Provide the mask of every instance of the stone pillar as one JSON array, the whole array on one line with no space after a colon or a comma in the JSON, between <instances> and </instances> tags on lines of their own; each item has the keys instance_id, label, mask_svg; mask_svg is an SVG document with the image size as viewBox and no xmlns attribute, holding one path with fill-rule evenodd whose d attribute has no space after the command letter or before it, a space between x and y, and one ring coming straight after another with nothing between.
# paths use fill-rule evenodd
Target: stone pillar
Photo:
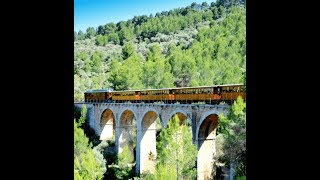
<instances>
[{"instance_id":1,"label":"stone pillar","mask_svg":"<svg viewBox=\"0 0 320 180\"><path fill-rule=\"evenodd\" d=\"M215 139L216 138L212 139L208 139L202 140L204 139L199 139L199 144L202 144L198 152L197 163L197 180L206 180L213 179L213 176L212 176L214 172L213 170L214 156L216 154Z\"/></svg>"},{"instance_id":2,"label":"stone pillar","mask_svg":"<svg viewBox=\"0 0 320 180\"><path fill-rule=\"evenodd\" d=\"M101 114L102 112L100 111L98 106L97 105L93 105L94 120L93 127L94 130L96 135L99 136L100 136L100 128Z\"/></svg>"},{"instance_id":3,"label":"stone pillar","mask_svg":"<svg viewBox=\"0 0 320 180\"><path fill-rule=\"evenodd\" d=\"M215 140L216 138L216 129L218 122L218 115L214 114L209 114L203 121L200 126L199 131L197 136L198 144L197 168L197 180L202 180L213 179L215 172L214 166L216 150Z\"/></svg>"},{"instance_id":4,"label":"stone pillar","mask_svg":"<svg viewBox=\"0 0 320 180\"><path fill-rule=\"evenodd\" d=\"M145 172L143 171L148 171L152 173L155 171L156 159L157 152L156 151L156 129L143 129L141 134L145 133L144 134L143 138L141 138L140 149L140 173Z\"/></svg>"},{"instance_id":5,"label":"stone pillar","mask_svg":"<svg viewBox=\"0 0 320 180\"><path fill-rule=\"evenodd\" d=\"M87 105L87 114L89 122L89 126L93 129L94 129L94 123L95 125L94 120L95 116L94 115L94 109L92 105Z\"/></svg>"},{"instance_id":6,"label":"stone pillar","mask_svg":"<svg viewBox=\"0 0 320 180\"><path fill-rule=\"evenodd\" d=\"M154 112L148 112L142 120L141 127L139 128L141 128L139 136L139 161L140 167L139 172L141 173L149 171L151 173L155 172L156 160L156 154L157 156L156 147L156 124L157 114Z\"/></svg>"},{"instance_id":7,"label":"stone pillar","mask_svg":"<svg viewBox=\"0 0 320 180\"><path fill-rule=\"evenodd\" d=\"M140 156L140 151L141 145L140 147L141 141L141 127L140 123L137 123L137 137L136 152L136 166L135 173L137 174L139 173L140 175L140 163L141 165L140 161L141 163ZM140 122L142 121L137 121Z\"/></svg>"},{"instance_id":8,"label":"stone pillar","mask_svg":"<svg viewBox=\"0 0 320 180\"><path fill-rule=\"evenodd\" d=\"M119 145L120 131L120 126L119 128L120 124L120 118L117 112L115 115L117 122L116 120L115 133L115 142L116 152L119 153Z\"/></svg>"}]
</instances>

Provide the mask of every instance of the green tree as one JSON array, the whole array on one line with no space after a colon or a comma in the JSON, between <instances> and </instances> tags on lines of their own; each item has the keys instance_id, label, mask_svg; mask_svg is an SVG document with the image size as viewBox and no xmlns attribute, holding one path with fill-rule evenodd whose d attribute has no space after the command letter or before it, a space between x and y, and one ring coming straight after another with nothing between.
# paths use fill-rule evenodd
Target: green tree
<instances>
[{"instance_id":1,"label":"green tree","mask_svg":"<svg viewBox=\"0 0 320 180\"><path fill-rule=\"evenodd\" d=\"M218 11L219 9L219 14L220 16L218 17L224 17L226 14L226 8L223 6L219 6Z\"/></svg>"},{"instance_id":2,"label":"green tree","mask_svg":"<svg viewBox=\"0 0 320 180\"><path fill-rule=\"evenodd\" d=\"M213 14L213 19L215 20L219 18L219 12L217 7L215 6L214 5L211 9L211 10Z\"/></svg>"},{"instance_id":3,"label":"green tree","mask_svg":"<svg viewBox=\"0 0 320 180\"><path fill-rule=\"evenodd\" d=\"M142 58L141 56L137 54L132 54L128 59L124 61L122 67L122 71L119 75L124 74L122 75L126 78L126 82L125 84L127 85L126 89L141 89L143 86L141 79L142 73L143 75L142 66Z\"/></svg>"},{"instance_id":4,"label":"green tree","mask_svg":"<svg viewBox=\"0 0 320 180\"><path fill-rule=\"evenodd\" d=\"M79 126L83 127L84 124L86 120L87 110L86 106L84 104L81 109L81 115L78 121Z\"/></svg>"},{"instance_id":5,"label":"green tree","mask_svg":"<svg viewBox=\"0 0 320 180\"><path fill-rule=\"evenodd\" d=\"M89 144L88 139L85 135L83 130L76 121L74 118L74 179L78 180L97 179L102 179L104 174L106 170L105 161L97 158L95 154L91 148L92 148L92 144Z\"/></svg>"},{"instance_id":6,"label":"green tree","mask_svg":"<svg viewBox=\"0 0 320 180\"><path fill-rule=\"evenodd\" d=\"M245 0L217 0L216 3L217 6L223 6L227 8L231 7L232 6L239 5L243 5L245 4Z\"/></svg>"},{"instance_id":7,"label":"green tree","mask_svg":"<svg viewBox=\"0 0 320 180\"><path fill-rule=\"evenodd\" d=\"M118 35L119 34L115 32L108 35L108 42L111 42L115 44L119 44L120 43L120 39Z\"/></svg>"},{"instance_id":8,"label":"green tree","mask_svg":"<svg viewBox=\"0 0 320 180\"><path fill-rule=\"evenodd\" d=\"M134 53L135 53L135 51L134 44L131 42L127 42L129 43L124 44L122 52L122 57L123 59L127 59L129 57Z\"/></svg>"},{"instance_id":9,"label":"green tree","mask_svg":"<svg viewBox=\"0 0 320 180\"><path fill-rule=\"evenodd\" d=\"M83 40L85 37L84 33L80 30L79 31L77 36L77 40Z\"/></svg>"},{"instance_id":10,"label":"green tree","mask_svg":"<svg viewBox=\"0 0 320 180\"><path fill-rule=\"evenodd\" d=\"M205 10L209 8L209 4L207 2L203 2L201 5L203 10Z\"/></svg>"},{"instance_id":11,"label":"green tree","mask_svg":"<svg viewBox=\"0 0 320 180\"><path fill-rule=\"evenodd\" d=\"M176 180L177 178L177 174L174 166L170 165L157 164L156 170L154 174L149 173L141 175L142 179L149 180Z\"/></svg>"},{"instance_id":12,"label":"green tree","mask_svg":"<svg viewBox=\"0 0 320 180\"><path fill-rule=\"evenodd\" d=\"M175 170L176 177L184 179L192 179L196 177L195 163L197 155L197 150L196 146L192 142L192 132L190 127L184 123L181 126L179 117L176 114L169 122L167 128L163 130L160 134L160 140L157 146L158 157L159 161L158 170L161 169L161 166L166 166L174 168Z\"/></svg>"},{"instance_id":13,"label":"green tree","mask_svg":"<svg viewBox=\"0 0 320 180\"><path fill-rule=\"evenodd\" d=\"M100 52L98 51L96 51L92 54L90 63L91 71L97 73L101 73L102 71L102 61L101 57L102 59L101 55L102 56Z\"/></svg>"},{"instance_id":14,"label":"green tree","mask_svg":"<svg viewBox=\"0 0 320 180\"><path fill-rule=\"evenodd\" d=\"M134 34L133 30L134 30L132 26L127 27L125 26L120 25L122 26L122 27L120 31L118 33L120 41L120 42L123 46L124 43L129 41L133 39L134 38Z\"/></svg>"},{"instance_id":15,"label":"green tree","mask_svg":"<svg viewBox=\"0 0 320 180\"><path fill-rule=\"evenodd\" d=\"M97 34L100 35L104 35L105 33L104 27L101 25L99 25L97 29Z\"/></svg>"},{"instance_id":16,"label":"green tree","mask_svg":"<svg viewBox=\"0 0 320 180\"><path fill-rule=\"evenodd\" d=\"M170 64L172 68L172 73L175 78L175 82L174 83L176 87L187 87L185 86L195 85L196 82L192 79L197 75L197 71L195 59L193 58L191 54L188 53L188 51L177 48L172 53L168 58Z\"/></svg>"},{"instance_id":17,"label":"green tree","mask_svg":"<svg viewBox=\"0 0 320 180\"><path fill-rule=\"evenodd\" d=\"M142 65L141 56L134 54L127 59L121 62L117 60L113 60L110 65L110 69L111 69L110 75L108 79L109 82L112 83L112 87L116 90L118 90L139 89L143 87L141 80L142 73L143 73L142 69Z\"/></svg>"},{"instance_id":18,"label":"green tree","mask_svg":"<svg viewBox=\"0 0 320 180\"><path fill-rule=\"evenodd\" d=\"M194 1L191 5L191 8L195 10L198 8L198 4L195 2Z\"/></svg>"},{"instance_id":19,"label":"green tree","mask_svg":"<svg viewBox=\"0 0 320 180\"><path fill-rule=\"evenodd\" d=\"M85 124L87 112L87 109L85 105L83 105L80 112L80 118L78 113L74 115L80 119L74 119L74 179L102 179L103 175L106 171L106 161L103 157L102 152L97 150L94 147L92 150L92 145L89 140L84 131L86 129Z\"/></svg>"},{"instance_id":20,"label":"green tree","mask_svg":"<svg viewBox=\"0 0 320 180\"><path fill-rule=\"evenodd\" d=\"M165 60L162 54L161 48L157 45L153 45L150 49L150 50L147 54L147 59L143 66L142 82L143 82L145 88L161 88L172 87L174 78L170 72L171 68L171 66L169 62Z\"/></svg>"},{"instance_id":21,"label":"green tree","mask_svg":"<svg viewBox=\"0 0 320 180\"><path fill-rule=\"evenodd\" d=\"M220 154L220 159L225 159L226 163L234 164L236 172L235 171L236 176L246 176L246 104L243 99L239 96L236 100L231 107L227 116L223 116L219 117L219 125L218 132L223 138L222 148L223 150L223 154Z\"/></svg>"},{"instance_id":22,"label":"green tree","mask_svg":"<svg viewBox=\"0 0 320 180\"><path fill-rule=\"evenodd\" d=\"M96 36L95 44L99 46L105 46L108 42L108 36L99 34L99 35Z\"/></svg>"},{"instance_id":23,"label":"green tree","mask_svg":"<svg viewBox=\"0 0 320 180\"><path fill-rule=\"evenodd\" d=\"M117 155L116 165L113 164L111 167L114 169L115 175L117 179L128 179L133 177L134 173L134 168L133 170L134 164L134 159L128 146L123 147L123 151Z\"/></svg>"},{"instance_id":24,"label":"green tree","mask_svg":"<svg viewBox=\"0 0 320 180\"><path fill-rule=\"evenodd\" d=\"M93 27L89 27L88 29L87 27L86 34L86 38L90 38L95 36L96 34L96 32L94 28Z\"/></svg>"}]
</instances>

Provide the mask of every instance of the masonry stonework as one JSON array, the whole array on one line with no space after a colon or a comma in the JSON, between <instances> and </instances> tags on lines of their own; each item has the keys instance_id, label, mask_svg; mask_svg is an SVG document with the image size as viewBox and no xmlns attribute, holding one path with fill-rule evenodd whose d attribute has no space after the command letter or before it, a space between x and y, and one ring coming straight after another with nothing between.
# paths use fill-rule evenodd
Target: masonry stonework
<instances>
[{"instance_id":1,"label":"masonry stonework","mask_svg":"<svg viewBox=\"0 0 320 180\"><path fill-rule=\"evenodd\" d=\"M160 118L162 128L166 127L171 117L177 114L182 119L186 119L190 121L192 132L192 141L198 147L197 166L197 180L213 179L213 165L214 161L216 128L218 124L218 115L227 113L229 105L186 104L156 104L122 103L75 103L75 106L80 107L85 104L88 109L88 115L90 127L92 127L101 140L110 139L115 132L116 148L118 153L122 151L123 147L127 145L132 148L131 144L134 140L136 143L136 172L141 173L147 171L153 172L155 168L155 159L157 154L156 149L156 119Z\"/></svg>"}]
</instances>

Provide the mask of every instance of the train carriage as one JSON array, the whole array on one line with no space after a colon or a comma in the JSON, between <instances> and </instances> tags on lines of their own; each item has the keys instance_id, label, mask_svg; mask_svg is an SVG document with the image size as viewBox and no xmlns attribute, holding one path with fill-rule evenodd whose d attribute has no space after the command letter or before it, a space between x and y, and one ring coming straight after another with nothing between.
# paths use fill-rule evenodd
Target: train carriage
<instances>
[{"instance_id":1,"label":"train carriage","mask_svg":"<svg viewBox=\"0 0 320 180\"><path fill-rule=\"evenodd\" d=\"M190 103L203 102L212 104L217 103L222 101L229 102L236 99L238 96L242 96L242 98L246 99L245 86L242 84L229 84L227 85L201 86L195 87L166 88L164 89L153 89L137 90L117 91L95 90L85 92L85 101L88 102L138 102L136 103L143 102L149 103L156 102L173 103L177 102L184 103Z\"/></svg>"},{"instance_id":2,"label":"train carriage","mask_svg":"<svg viewBox=\"0 0 320 180\"><path fill-rule=\"evenodd\" d=\"M158 101L167 102L169 99L170 101L169 90L170 89L149 89L147 90L141 90L140 93L141 93L140 98L141 101L152 102Z\"/></svg>"},{"instance_id":3,"label":"train carriage","mask_svg":"<svg viewBox=\"0 0 320 180\"><path fill-rule=\"evenodd\" d=\"M246 99L244 86L242 85L224 85L223 87L222 85L221 100L224 101L230 101L234 100L239 96L240 96L244 99Z\"/></svg>"},{"instance_id":4,"label":"train carriage","mask_svg":"<svg viewBox=\"0 0 320 180\"><path fill-rule=\"evenodd\" d=\"M85 92L85 101L88 102L98 102L105 101L106 97L106 93L103 91L99 90L95 90L93 91Z\"/></svg>"},{"instance_id":5,"label":"train carriage","mask_svg":"<svg viewBox=\"0 0 320 180\"><path fill-rule=\"evenodd\" d=\"M112 100L117 102L117 101L121 102L126 101L134 101L136 100L135 95L135 91L115 91L117 92L112 92Z\"/></svg>"}]
</instances>

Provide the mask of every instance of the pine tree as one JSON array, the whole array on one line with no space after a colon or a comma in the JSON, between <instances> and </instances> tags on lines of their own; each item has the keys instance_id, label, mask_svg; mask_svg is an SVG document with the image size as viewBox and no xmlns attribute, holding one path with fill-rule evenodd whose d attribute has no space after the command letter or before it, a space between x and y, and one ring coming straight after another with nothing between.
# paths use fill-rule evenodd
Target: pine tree
<instances>
[{"instance_id":1,"label":"pine tree","mask_svg":"<svg viewBox=\"0 0 320 180\"><path fill-rule=\"evenodd\" d=\"M219 138L222 138L223 143L222 144L223 153L219 157L225 159L227 163L234 164L236 172L235 171L236 176L241 176L246 175L246 104L240 96L239 96L232 106L231 105L230 111L227 116L219 116L219 124L218 133L221 134Z\"/></svg>"},{"instance_id":2,"label":"pine tree","mask_svg":"<svg viewBox=\"0 0 320 180\"><path fill-rule=\"evenodd\" d=\"M86 118L87 112L87 108L83 105L81 109L81 115L77 122L75 118L74 121L74 179L78 180L95 179L102 179L103 175L106 171L106 161L101 153L101 152L92 149L92 145L89 141L88 137L86 137L86 136L83 129Z\"/></svg>"},{"instance_id":3,"label":"pine tree","mask_svg":"<svg viewBox=\"0 0 320 180\"><path fill-rule=\"evenodd\" d=\"M105 165L105 161L99 161L96 156L92 149L92 144L89 144L89 140L88 139L85 135L83 130L76 121L75 119L74 121L74 179L78 180L97 179L99 180L103 178L103 174L105 173L106 169Z\"/></svg>"},{"instance_id":4,"label":"pine tree","mask_svg":"<svg viewBox=\"0 0 320 180\"><path fill-rule=\"evenodd\" d=\"M120 154L117 155L117 165L113 165L113 167L115 170L115 175L117 179L128 179L132 177L133 177L134 173L133 168L134 158L132 155L130 150L128 146L125 146Z\"/></svg>"},{"instance_id":5,"label":"pine tree","mask_svg":"<svg viewBox=\"0 0 320 180\"><path fill-rule=\"evenodd\" d=\"M185 124L179 125L180 120L177 114L169 122L168 126L160 135L160 141L157 145L158 153L157 157L159 161L156 171L160 170L159 168L163 166L167 166L171 167L175 169L175 174L178 178L187 179L196 177L195 163L197 154L197 150L196 146L192 142L192 133L190 127Z\"/></svg>"}]
</instances>

